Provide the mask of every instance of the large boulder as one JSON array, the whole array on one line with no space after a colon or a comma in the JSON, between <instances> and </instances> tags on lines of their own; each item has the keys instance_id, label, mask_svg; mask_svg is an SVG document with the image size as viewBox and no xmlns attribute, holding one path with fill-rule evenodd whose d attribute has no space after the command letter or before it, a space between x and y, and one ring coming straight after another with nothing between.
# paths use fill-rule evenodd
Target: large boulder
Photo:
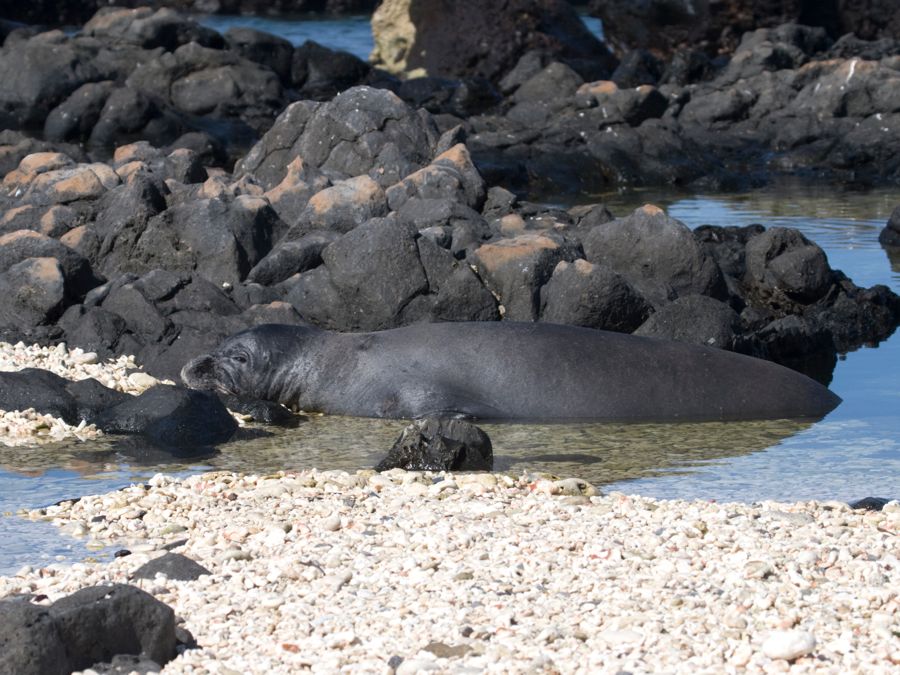
<instances>
[{"instance_id":1,"label":"large boulder","mask_svg":"<svg viewBox=\"0 0 900 675\"><path fill-rule=\"evenodd\" d=\"M185 448L211 446L229 440L237 429L237 423L216 395L212 393L165 385L157 385L136 397L132 397L96 416L93 421L103 432L112 433L142 434L164 447Z\"/></svg>"},{"instance_id":2,"label":"large boulder","mask_svg":"<svg viewBox=\"0 0 900 675\"><path fill-rule=\"evenodd\" d=\"M654 313L636 330L634 334L709 346L730 350L734 347L735 339L741 329L740 317L733 309L723 302L707 296L697 295L688 295L677 298Z\"/></svg>"},{"instance_id":3,"label":"large boulder","mask_svg":"<svg viewBox=\"0 0 900 675\"><path fill-rule=\"evenodd\" d=\"M834 274L829 266L825 252L798 231L791 228L774 227L748 241L746 248L746 269L744 282L749 296L755 304L768 307L782 314L791 313L822 298L834 282Z\"/></svg>"},{"instance_id":4,"label":"large boulder","mask_svg":"<svg viewBox=\"0 0 900 675\"><path fill-rule=\"evenodd\" d=\"M49 113L44 124L44 137L51 141L81 141L89 138L94 127L98 121L109 97L115 88L115 82L107 81L84 83Z\"/></svg>"},{"instance_id":5,"label":"large boulder","mask_svg":"<svg viewBox=\"0 0 900 675\"><path fill-rule=\"evenodd\" d=\"M66 646L61 637L60 632L47 607L35 605L25 600L0 599L0 672L21 675L69 675L74 669L66 652Z\"/></svg>"},{"instance_id":6,"label":"large boulder","mask_svg":"<svg viewBox=\"0 0 900 675\"><path fill-rule=\"evenodd\" d=\"M640 2L629 0L592 0L591 7L592 14L602 19L606 38L616 50L622 52L635 48L645 48L665 56L684 46L700 47L710 53L733 51L744 32L787 23L797 23L823 28L833 40L847 33L854 33L867 40L889 37L900 38L900 21L895 3L890 0L834 0L830 2L808 2L804 0L780 0L776 2L752 0L727 0L723 2L684 0L647 0Z\"/></svg>"},{"instance_id":7,"label":"large boulder","mask_svg":"<svg viewBox=\"0 0 900 675\"><path fill-rule=\"evenodd\" d=\"M482 245L473 253L473 262L489 289L496 294L504 310L504 319L516 321L536 321L539 315L541 302L540 291L542 286L549 281L558 263L562 261L572 262L580 256L580 246L555 233L526 233L514 237L501 239Z\"/></svg>"},{"instance_id":8,"label":"large boulder","mask_svg":"<svg viewBox=\"0 0 900 675\"><path fill-rule=\"evenodd\" d=\"M0 372L0 410L8 411L33 409L40 413L49 415L63 420L70 424L78 424L77 405L74 398L66 389L68 381L52 372L36 368L28 368L21 371L11 372Z\"/></svg>"},{"instance_id":9,"label":"large boulder","mask_svg":"<svg viewBox=\"0 0 900 675\"><path fill-rule=\"evenodd\" d=\"M375 46L371 59L376 66L396 74L462 77L480 76L496 81L505 75L525 52L536 49L548 51L565 58L599 61L611 73L615 61L604 45L591 34L571 6L562 0L514 0L502 3L487 3L474 0L460 0L450 3L439 0L384 0L373 15L372 24Z\"/></svg>"},{"instance_id":10,"label":"large boulder","mask_svg":"<svg viewBox=\"0 0 900 675\"><path fill-rule=\"evenodd\" d=\"M288 40L262 31L247 27L232 27L224 35L229 48L244 58L267 67L274 71L280 79L283 85L291 85L291 64L294 52L294 47Z\"/></svg>"},{"instance_id":11,"label":"large boulder","mask_svg":"<svg viewBox=\"0 0 900 675\"><path fill-rule=\"evenodd\" d=\"M175 615L171 608L137 587L120 584L88 587L56 601L48 610L66 648L71 670L84 670L100 662L110 662L113 656L120 654L143 655L161 666L176 656Z\"/></svg>"},{"instance_id":12,"label":"large boulder","mask_svg":"<svg viewBox=\"0 0 900 675\"><path fill-rule=\"evenodd\" d=\"M485 200L485 187L483 179L473 163L466 146L460 143L437 156L432 163L406 177L401 181L387 190L386 195L388 204L392 210L399 210L410 198L417 197L424 199L450 199L474 209L480 209Z\"/></svg>"},{"instance_id":13,"label":"large boulder","mask_svg":"<svg viewBox=\"0 0 900 675\"><path fill-rule=\"evenodd\" d=\"M312 41L307 41L293 50L290 74L290 83L298 91L302 98L313 98L319 100L329 98L346 89L366 82L371 71L371 66L357 57L346 52L330 49Z\"/></svg>"},{"instance_id":14,"label":"large boulder","mask_svg":"<svg viewBox=\"0 0 900 675\"><path fill-rule=\"evenodd\" d=\"M129 272L140 274L159 268L180 272L196 272L213 282L235 284L243 280L254 266L268 254L273 244L286 230L286 226L263 198L242 195L232 199L201 199L178 204L148 219L136 238L118 239L112 242L110 252L115 263L115 270L110 269L111 262L103 261L107 272ZM137 197L126 193L122 197Z\"/></svg>"},{"instance_id":15,"label":"large boulder","mask_svg":"<svg viewBox=\"0 0 900 675\"><path fill-rule=\"evenodd\" d=\"M433 159L439 136L435 123L426 112L414 110L390 91L361 86L344 91L327 103L301 101L288 106L265 135L235 167L235 177L252 174L266 190L272 189L285 178L290 162L300 156L305 166L319 169L336 181L367 174L383 187L388 187L426 165Z\"/></svg>"},{"instance_id":16,"label":"large boulder","mask_svg":"<svg viewBox=\"0 0 900 675\"><path fill-rule=\"evenodd\" d=\"M0 128L9 129L30 128L41 129L49 112L85 83L105 79L92 60L91 56L58 31L39 34L26 41L3 47L0 51L0 80L5 84L0 90Z\"/></svg>"},{"instance_id":17,"label":"large boulder","mask_svg":"<svg viewBox=\"0 0 900 675\"><path fill-rule=\"evenodd\" d=\"M62 270L58 261L51 257L27 258L0 274L0 296L4 299L0 307L0 327L26 333L31 328L50 324L60 317L65 306L65 282Z\"/></svg>"},{"instance_id":18,"label":"large boulder","mask_svg":"<svg viewBox=\"0 0 900 675\"><path fill-rule=\"evenodd\" d=\"M327 328L341 330L379 330L421 321L438 321L492 320L498 318L496 301L470 267L427 237L419 234L413 226L390 217L373 219L354 229L322 250L322 265L283 282L280 286L285 292L285 299L308 321Z\"/></svg>"},{"instance_id":19,"label":"large boulder","mask_svg":"<svg viewBox=\"0 0 900 675\"><path fill-rule=\"evenodd\" d=\"M700 294L722 299L728 295L720 269L714 259L702 249L687 226L668 216L658 207L645 205L628 216L593 228L583 239L585 257L591 262L604 265L625 277L639 292L657 306L681 295Z\"/></svg>"},{"instance_id":20,"label":"large boulder","mask_svg":"<svg viewBox=\"0 0 900 675\"><path fill-rule=\"evenodd\" d=\"M191 116L207 116L224 119L238 119L256 130L268 129L273 117L284 107L286 100L283 88L277 75L271 70L230 51L209 48L190 42L151 61L138 65L127 79L127 85L154 100L162 101L182 113Z\"/></svg>"},{"instance_id":21,"label":"large boulder","mask_svg":"<svg viewBox=\"0 0 900 675\"><path fill-rule=\"evenodd\" d=\"M59 264L65 285L66 300L70 302L81 301L88 291L101 284L103 280L95 274L88 260L84 256L55 239L27 229L0 236L0 273L7 272L12 266L31 258L54 258Z\"/></svg>"},{"instance_id":22,"label":"large boulder","mask_svg":"<svg viewBox=\"0 0 900 675\"><path fill-rule=\"evenodd\" d=\"M541 307L540 318L545 322L575 325L599 329L628 333L632 332L642 324L652 312L652 306L620 275L601 265L595 265L579 258L572 263L562 261L557 264L550 279L540 290Z\"/></svg>"},{"instance_id":23,"label":"large boulder","mask_svg":"<svg viewBox=\"0 0 900 675\"><path fill-rule=\"evenodd\" d=\"M415 232L412 228L384 219L375 219L357 228L323 250L322 258L338 291L347 304L351 314L360 316L360 328L377 329L391 327L396 324L400 313L414 297L427 291L428 281L419 259Z\"/></svg>"},{"instance_id":24,"label":"large boulder","mask_svg":"<svg viewBox=\"0 0 900 675\"><path fill-rule=\"evenodd\" d=\"M145 49L160 47L170 52L185 44L193 42L208 47L221 48L225 46L225 41L220 34L168 8L162 8L155 11L148 7L129 9L110 7L99 11L84 26L82 30L83 34L110 42L124 42L133 44Z\"/></svg>"}]
</instances>

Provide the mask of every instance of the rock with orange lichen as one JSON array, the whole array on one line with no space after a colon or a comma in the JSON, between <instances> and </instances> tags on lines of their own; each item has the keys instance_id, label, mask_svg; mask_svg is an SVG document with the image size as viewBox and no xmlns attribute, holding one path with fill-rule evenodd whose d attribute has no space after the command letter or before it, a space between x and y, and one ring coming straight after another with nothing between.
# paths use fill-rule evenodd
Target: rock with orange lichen
<instances>
[{"instance_id":1,"label":"rock with orange lichen","mask_svg":"<svg viewBox=\"0 0 900 675\"><path fill-rule=\"evenodd\" d=\"M513 237L500 239L483 245L474 252L472 261L481 277L505 309L504 319L520 321L533 321L538 318L540 306L540 288L549 281L559 261L572 261L581 256L580 246L556 233L526 233Z\"/></svg>"}]
</instances>

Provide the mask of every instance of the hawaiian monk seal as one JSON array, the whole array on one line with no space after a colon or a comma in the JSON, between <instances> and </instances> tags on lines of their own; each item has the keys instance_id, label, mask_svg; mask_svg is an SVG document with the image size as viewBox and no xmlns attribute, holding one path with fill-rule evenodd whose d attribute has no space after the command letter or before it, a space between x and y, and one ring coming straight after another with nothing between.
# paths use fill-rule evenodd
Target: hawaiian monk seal
<instances>
[{"instance_id":1,"label":"hawaiian monk seal","mask_svg":"<svg viewBox=\"0 0 900 675\"><path fill-rule=\"evenodd\" d=\"M278 402L296 409L362 417L415 418L431 415L462 416L480 419L546 421L606 420L676 421L822 417L842 400L816 381L774 363L712 348L572 326L541 323L471 322L419 324L371 333L337 333L310 326L262 325L227 338L215 351L192 360L181 370L186 386Z\"/></svg>"}]
</instances>

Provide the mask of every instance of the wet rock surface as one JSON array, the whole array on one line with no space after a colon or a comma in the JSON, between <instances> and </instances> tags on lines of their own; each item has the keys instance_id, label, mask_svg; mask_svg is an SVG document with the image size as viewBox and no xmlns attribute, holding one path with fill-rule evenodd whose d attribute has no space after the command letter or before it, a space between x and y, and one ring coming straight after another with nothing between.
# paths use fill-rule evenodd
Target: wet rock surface
<instances>
[{"instance_id":1,"label":"wet rock surface","mask_svg":"<svg viewBox=\"0 0 900 675\"><path fill-rule=\"evenodd\" d=\"M413 471L491 471L493 467L493 455L491 441L485 432L475 425L463 420L430 417L422 420L417 420L403 430L386 457L377 465L376 470L402 469Z\"/></svg>"}]
</instances>

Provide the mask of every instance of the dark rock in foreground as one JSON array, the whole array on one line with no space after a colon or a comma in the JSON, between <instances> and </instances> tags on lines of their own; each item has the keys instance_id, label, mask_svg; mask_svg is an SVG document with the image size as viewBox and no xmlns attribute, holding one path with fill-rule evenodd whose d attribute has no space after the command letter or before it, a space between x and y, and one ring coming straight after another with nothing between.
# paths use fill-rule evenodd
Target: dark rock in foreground
<instances>
[{"instance_id":1,"label":"dark rock in foreground","mask_svg":"<svg viewBox=\"0 0 900 675\"><path fill-rule=\"evenodd\" d=\"M478 427L464 420L427 418L414 422L404 429L385 458L376 466L376 470L383 471L394 468L409 470L446 471L490 471L493 467L492 445L487 435Z\"/></svg>"},{"instance_id":2,"label":"dark rock in foreground","mask_svg":"<svg viewBox=\"0 0 900 675\"><path fill-rule=\"evenodd\" d=\"M158 385L144 392L100 413L93 421L103 432L117 433L142 434L163 446L178 447L195 447L212 446L229 440L237 429L237 423L219 399L212 393L165 385Z\"/></svg>"},{"instance_id":3,"label":"dark rock in foreground","mask_svg":"<svg viewBox=\"0 0 900 675\"><path fill-rule=\"evenodd\" d=\"M104 432L116 434L141 434L163 447L184 448L210 446L227 441L237 429L237 424L223 404L214 394L165 385L158 385L136 397L111 389L92 379L72 382L43 369L29 368L21 371L0 373L0 410L23 410L30 409L62 419L69 424L76 425L83 420L90 424L95 424ZM264 406L273 419L281 419L277 413Z\"/></svg>"},{"instance_id":4,"label":"dark rock in foreground","mask_svg":"<svg viewBox=\"0 0 900 675\"><path fill-rule=\"evenodd\" d=\"M147 593L133 586L116 584L85 588L59 600L49 607L38 606L25 601L0 601L0 672L22 674L64 674L89 668L102 662L110 662L118 655L139 655L154 662L159 669L176 655L175 619L173 610Z\"/></svg>"}]
</instances>

